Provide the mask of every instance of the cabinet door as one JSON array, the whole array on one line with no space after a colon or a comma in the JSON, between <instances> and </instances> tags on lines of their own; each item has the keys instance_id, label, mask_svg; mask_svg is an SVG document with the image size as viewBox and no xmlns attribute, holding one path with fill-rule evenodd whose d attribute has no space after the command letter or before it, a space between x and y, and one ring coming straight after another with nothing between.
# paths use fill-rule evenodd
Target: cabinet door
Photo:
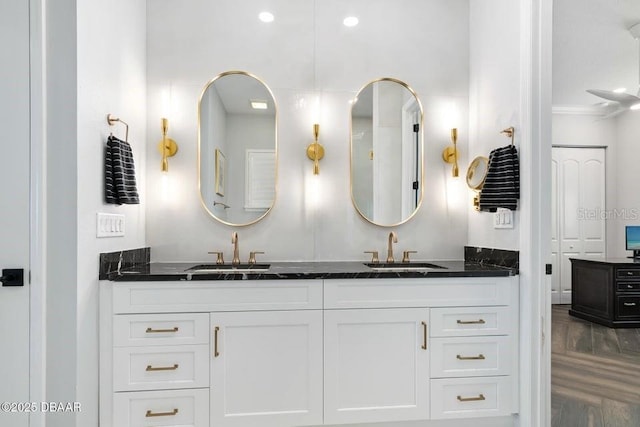
<instances>
[{"instance_id":1,"label":"cabinet door","mask_svg":"<svg viewBox=\"0 0 640 427\"><path fill-rule=\"evenodd\" d=\"M427 419L429 415L429 354L427 336L428 309L359 309L325 311L325 424L412 420Z\"/></svg>"},{"instance_id":2,"label":"cabinet door","mask_svg":"<svg viewBox=\"0 0 640 427\"><path fill-rule=\"evenodd\" d=\"M256 427L278 427L316 425L322 424L322 310L298 311L211 313L212 327L211 408L211 425L217 427Z\"/></svg>"}]
</instances>

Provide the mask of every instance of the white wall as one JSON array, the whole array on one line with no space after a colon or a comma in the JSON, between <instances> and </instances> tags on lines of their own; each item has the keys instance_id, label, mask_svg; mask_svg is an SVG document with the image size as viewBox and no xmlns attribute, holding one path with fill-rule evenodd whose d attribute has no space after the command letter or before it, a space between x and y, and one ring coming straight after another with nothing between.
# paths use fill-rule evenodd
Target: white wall
<instances>
[{"instance_id":1,"label":"white wall","mask_svg":"<svg viewBox=\"0 0 640 427\"><path fill-rule=\"evenodd\" d=\"M76 38L76 0L64 0L56 3L56 7L47 7L44 28L46 40L45 74L46 78L46 143L48 147L46 165L46 195L47 199L46 218L46 330L46 399L56 401L76 401L77 368L77 360L77 287L78 261L76 257L77 245L77 159L75 155L78 143L77 133ZM48 427L66 427L75 425L75 414L70 413L58 414L47 413L45 422Z\"/></svg>"},{"instance_id":2,"label":"white wall","mask_svg":"<svg viewBox=\"0 0 640 427\"><path fill-rule=\"evenodd\" d=\"M511 126L516 127L515 144L519 147L520 101L520 57L519 22L516 18L520 16L519 2L508 0L470 0L470 35L471 39L470 56L469 119L469 160L481 155L488 157L491 150L507 145L511 141L499 132ZM514 250L519 249L519 209L514 212L515 229L493 229L493 213L479 212L472 209L473 192L468 189L466 203L468 207L468 244L474 246L499 248ZM468 163L461 163L461 176L465 177Z\"/></svg>"},{"instance_id":3,"label":"white wall","mask_svg":"<svg viewBox=\"0 0 640 427\"><path fill-rule=\"evenodd\" d=\"M207 215L199 202L196 168L197 102L201 90L210 79L220 72L236 69L248 71L263 79L274 93L279 113L278 133L279 157L277 200L273 210L260 223L239 230L242 259L251 250L264 250L268 260L365 260L364 250L384 250L389 229L373 226L360 217L351 203L349 184L349 101L363 85L377 77L393 77L403 80L416 91L425 109L425 158L426 176L425 201L417 215L409 222L396 228L399 238L398 249L418 250L418 259L460 259L467 240L467 208L464 181L450 179L450 168L441 161L441 151L449 142L449 129L456 125L460 130L461 164L466 164L469 37L469 0L406 0L401 7L389 8L384 0L339 1L281 0L270 3L277 20L269 26L256 20L263 5L256 0L237 2L232 0L176 2L169 0L154 0L147 11L148 39L148 127L149 141L157 132L162 93L171 92L170 136L180 144L179 154L170 160L172 168L163 185L149 185L147 212L147 241L155 261L206 260L208 250L231 250L230 235L234 228L222 225ZM327 150L318 176L312 176L312 163L306 158L305 148L313 140L312 123L320 117L320 140ZM356 13L360 18L360 26L349 30L342 25L342 17ZM148 183L161 183L159 167L146 170ZM154 150L148 150L148 161L151 166L159 160Z\"/></svg>"},{"instance_id":4,"label":"white wall","mask_svg":"<svg viewBox=\"0 0 640 427\"><path fill-rule=\"evenodd\" d=\"M596 105L604 100L587 93L585 89L598 89L611 90L625 86L628 93L635 94L639 86L639 42L633 38L627 29L640 21L640 3L635 0L621 0L614 2L603 2L599 0L554 0L553 47L553 99L554 107L552 143L558 145L606 146L607 212L607 256L627 256L624 247L624 224L640 224L640 215L633 210L640 208L634 184L634 170L633 159L640 157L640 145L635 143L634 138L640 118L640 112L628 112L611 119L603 119L597 115L603 113Z\"/></svg>"},{"instance_id":5,"label":"white wall","mask_svg":"<svg viewBox=\"0 0 640 427\"><path fill-rule=\"evenodd\" d=\"M226 153L226 133L227 135L226 123L227 123L225 110L219 95L215 87L211 86L202 99L201 109L200 113L204 119L200 122L202 127L202 137L203 141L208 141L219 142L219 144L205 144L201 147L200 158L201 163L200 174L201 192L205 204L213 209L218 218L226 221L227 211L220 205L213 206L213 202L217 200L224 203L224 199L215 193L215 176L216 148ZM169 163L173 160L169 158Z\"/></svg>"},{"instance_id":6,"label":"white wall","mask_svg":"<svg viewBox=\"0 0 640 427\"><path fill-rule=\"evenodd\" d=\"M146 2L142 0L84 0L77 4L77 124L77 263L77 371L76 400L82 402L82 412L77 414L77 425L82 427L97 426L98 419L98 253L145 246L145 205L147 197L145 189L145 163L147 142L145 109L146 105ZM119 124L110 129L105 118L109 112L129 123L129 141L133 149L137 181L141 205L105 205L103 192L104 160L103 148L110 131L124 139L124 127ZM96 212L124 214L126 219L126 237L96 239ZM55 365L48 368L56 371Z\"/></svg>"},{"instance_id":7,"label":"white wall","mask_svg":"<svg viewBox=\"0 0 640 427\"><path fill-rule=\"evenodd\" d=\"M640 178L638 174L640 157L640 114L634 110L623 114L617 118L617 133L616 148L614 156L615 160L614 183L611 187L615 189L612 193L615 198L615 210L607 224L607 231L610 238L608 242L608 256L623 257L630 256L631 252L625 250L625 242L624 225L640 225L640 195L638 182Z\"/></svg>"}]
</instances>

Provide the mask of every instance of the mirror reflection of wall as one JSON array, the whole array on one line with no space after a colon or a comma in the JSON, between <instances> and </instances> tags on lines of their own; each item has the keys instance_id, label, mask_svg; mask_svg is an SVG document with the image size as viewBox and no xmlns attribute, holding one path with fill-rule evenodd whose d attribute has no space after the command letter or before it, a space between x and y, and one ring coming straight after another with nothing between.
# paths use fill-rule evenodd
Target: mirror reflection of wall
<instances>
[{"instance_id":1,"label":"mirror reflection of wall","mask_svg":"<svg viewBox=\"0 0 640 427\"><path fill-rule=\"evenodd\" d=\"M206 210L215 218L228 225L246 225L257 221L266 215L273 205L276 191L276 113L275 102L270 91L260 80L244 72L227 72L218 76L208 84L202 94L200 102L200 134L199 169L201 200Z\"/></svg>"},{"instance_id":2,"label":"mirror reflection of wall","mask_svg":"<svg viewBox=\"0 0 640 427\"><path fill-rule=\"evenodd\" d=\"M410 218L418 208L422 200L422 145L421 131L422 109L414 93L405 84L394 79L382 79L369 84L360 91L352 108L352 132L351 149L352 197L355 207L364 218L378 225L389 226L400 224Z\"/></svg>"}]
</instances>

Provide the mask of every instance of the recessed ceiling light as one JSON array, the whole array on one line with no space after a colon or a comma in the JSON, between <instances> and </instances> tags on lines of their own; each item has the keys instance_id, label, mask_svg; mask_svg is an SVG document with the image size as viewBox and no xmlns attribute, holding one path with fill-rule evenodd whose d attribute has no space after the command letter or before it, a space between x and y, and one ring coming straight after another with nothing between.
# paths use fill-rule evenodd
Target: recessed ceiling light
<instances>
[{"instance_id":1,"label":"recessed ceiling light","mask_svg":"<svg viewBox=\"0 0 640 427\"><path fill-rule=\"evenodd\" d=\"M615 93L624 93L627 89L622 87L620 88L618 88L612 91Z\"/></svg>"},{"instance_id":2,"label":"recessed ceiling light","mask_svg":"<svg viewBox=\"0 0 640 427\"><path fill-rule=\"evenodd\" d=\"M640 110L640 103L639 103L632 105L630 108L630 110Z\"/></svg>"},{"instance_id":3,"label":"recessed ceiling light","mask_svg":"<svg viewBox=\"0 0 640 427\"><path fill-rule=\"evenodd\" d=\"M343 24L348 27L353 27L359 24L359 20L357 17L353 16L349 16L344 19Z\"/></svg>"},{"instance_id":4,"label":"recessed ceiling light","mask_svg":"<svg viewBox=\"0 0 640 427\"><path fill-rule=\"evenodd\" d=\"M274 16L272 13L265 11L264 11L259 14L259 18L262 22L269 23L274 21Z\"/></svg>"},{"instance_id":5,"label":"recessed ceiling light","mask_svg":"<svg viewBox=\"0 0 640 427\"><path fill-rule=\"evenodd\" d=\"M258 100L251 100L250 103L252 108L255 109L260 110L264 110L268 109L268 106L266 101Z\"/></svg>"}]
</instances>

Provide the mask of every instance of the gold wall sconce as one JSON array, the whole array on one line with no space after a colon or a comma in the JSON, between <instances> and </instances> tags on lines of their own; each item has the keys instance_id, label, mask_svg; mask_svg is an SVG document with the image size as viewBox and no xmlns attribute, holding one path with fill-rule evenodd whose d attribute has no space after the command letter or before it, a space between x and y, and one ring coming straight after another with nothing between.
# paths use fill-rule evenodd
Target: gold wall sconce
<instances>
[{"instance_id":1,"label":"gold wall sconce","mask_svg":"<svg viewBox=\"0 0 640 427\"><path fill-rule=\"evenodd\" d=\"M310 144L307 148L307 154L308 158L314 162L314 167L313 171L314 175L319 175L319 161L323 158L325 153L324 148L319 142L319 124L313 124L314 142Z\"/></svg>"},{"instance_id":2,"label":"gold wall sconce","mask_svg":"<svg viewBox=\"0 0 640 427\"><path fill-rule=\"evenodd\" d=\"M451 135L452 145L445 148L442 154L443 159L446 163L453 164L452 173L453 178L459 176L457 141L457 128L451 128Z\"/></svg>"},{"instance_id":3,"label":"gold wall sconce","mask_svg":"<svg viewBox=\"0 0 640 427\"><path fill-rule=\"evenodd\" d=\"M178 150L178 146L176 142L172 139L167 137L168 129L168 118L161 118L161 123L162 139L158 145L158 149L162 155L161 168L161 172L168 172L168 157L172 157L176 154Z\"/></svg>"}]
</instances>

